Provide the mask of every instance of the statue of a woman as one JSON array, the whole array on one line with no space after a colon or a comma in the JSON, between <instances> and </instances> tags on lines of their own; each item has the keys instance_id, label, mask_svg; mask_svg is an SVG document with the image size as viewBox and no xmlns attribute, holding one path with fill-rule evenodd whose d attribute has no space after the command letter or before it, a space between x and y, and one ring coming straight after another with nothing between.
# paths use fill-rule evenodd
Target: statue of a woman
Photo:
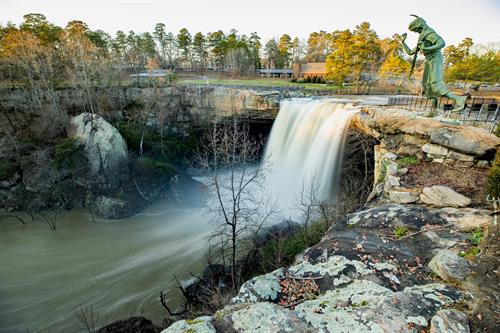
<instances>
[{"instance_id":1,"label":"statue of a woman","mask_svg":"<svg viewBox=\"0 0 500 333\"><path fill-rule=\"evenodd\" d=\"M464 109L468 96L458 96L450 92L444 82L443 73L443 56L441 50L445 45L444 40L431 28L426 24L425 20L415 15L411 15L417 18L409 24L409 30L415 32L419 33L419 37L417 46L412 51L405 42L407 34L403 33L401 42L404 50L408 55L413 55L417 52L422 52L425 57L424 73L422 83L423 93L427 98L432 100L433 109L437 109L438 97L445 96L455 101L455 106L452 111L460 111Z\"/></svg>"}]
</instances>

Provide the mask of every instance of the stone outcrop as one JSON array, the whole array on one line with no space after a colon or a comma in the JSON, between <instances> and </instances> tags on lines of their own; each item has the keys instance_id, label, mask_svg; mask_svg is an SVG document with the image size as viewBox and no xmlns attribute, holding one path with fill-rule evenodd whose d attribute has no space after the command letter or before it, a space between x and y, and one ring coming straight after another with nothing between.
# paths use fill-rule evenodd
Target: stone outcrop
<instances>
[{"instance_id":1,"label":"stone outcrop","mask_svg":"<svg viewBox=\"0 0 500 333\"><path fill-rule=\"evenodd\" d=\"M424 146L427 153L441 155L446 155L444 148L455 150L460 153L475 156L481 156L496 149L500 144L500 138L488 133L485 129L470 126L454 125L449 125L431 118L410 116L395 113L391 114L385 109L373 107L365 109L366 113L358 114L355 124L378 137L392 140L394 145L409 145ZM439 149L437 146L444 147Z\"/></svg>"},{"instance_id":2,"label":"stone outcrop","mask_svg":"<svg viewBox=\"0 0 500 333\"><path fill-rule=\"evenodd\" d=\"M447 309L438 311L435 316L431 320L431 325L429 333L469 333L470 331L467 318L465 314L455 309Z\"/></svg>"},{"instance_id":3,"label":"stone outcrop","mask_svg":"<svg viewBox=\"0 0 500 333\"><path fill-rule=\"evenodd\" d=\"M445 281L458 282L464 281L471 272L470 266L468 261L458 256L452 252L447 250L440 250L436 255L429 263L429 266L439 277Z\"/></svg>"},{"instance_id":4,"label":"stone outcrop","mask_svg":"<svg viewBox=\"0 0 500 333\"><path fill-rule=\"evenodd\" d=\"M422 150L426 153L432 155L447 156L449 151L448 149L439 145L428 143L426 143L426 144L422 146Z\"/></svg>"},{"instance_id":5,"label":"stone outcrop","mask_svg":"<svg viewBox=\"0 0 500 333\"><path fill-rule=\"evenodd\" d=\"M222 117L234 114L246 119L274 119L278 112L280 100L293 97L303 97L309 95L308 91L285 87L262 87L239 85L196 84L179 85L172 87L142 87L109 87L105 89L96 89L95 94L100 103L100 109L109 112L111 116L119 118L123 116L123 112L136 107L141 107L151 100L155 101L161 109L168 110L169 121L181 123L191 122L208 117ZM14 110L30 113L30 93L23 90L0 89L0 96L2 100L2 105L7 111ZM84 110L87 100L80 90L70 88L60 89L55 92L61 108L73 110ZM148 126L157 126L162 122L151 114L148 120Z\"/></svg>"},{"instance_id":6,"label":"stone outcrop","mask_svg":"<svg viewBox=\"0 0 500 333\"><path fill-rule=\"evenodd\" d=\"M128 153L126 143L116 128L115 128L100 116L95 114L83 113L71 119L68 129L68 136L77 139L84 147L90 168L90 176L99 180L99 184L107 188L116 188L127 176L127 162Z\"/></svg>"},{"instance_id":7,"label":"stone outcrop","mask_svg":"<svg viewBox=\"0 0 500 333\"><path fill-rule=\"evenodd\" d=\"M407 205L388 205L365 209L349 215L332 227L321 242L306 251L294 266L278 269L272 272L252 279L243 284L237 296L225 307L212 316L180 321L161 333L200 332L349 332L419 332L432 325L437 329L467 325L467 320L453 321L447 318L459 315L440 312L444 308L452 306L464 297L460 291L452 287L433 281L427 265L435 252L444 247L442 240L458 242L463 240L462 236L450 230L446 220L422 207ZM407 236L398 239L394 229L402 227L408 230Z\"/></svg>"}]
</instances>

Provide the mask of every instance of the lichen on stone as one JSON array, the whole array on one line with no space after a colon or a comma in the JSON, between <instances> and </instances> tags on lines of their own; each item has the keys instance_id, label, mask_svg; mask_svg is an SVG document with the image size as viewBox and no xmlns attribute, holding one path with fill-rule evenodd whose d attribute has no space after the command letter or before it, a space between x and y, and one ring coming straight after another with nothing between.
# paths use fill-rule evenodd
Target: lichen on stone
<instances>
[{"instance_id":1,"label":"lichen on stone","mask_svg":"<svg viewBox=\"0 0 500 333\"><path fill-rule=\"evenodd\" d=\"M302 323L293 320L289 313L290 311L271 303L263 302L261 303L256 303L247 308L237 311L230 316L233 323L233 327L239 332L254 332L265 333L288 332L292 333L297 331L298 326Z\"/></svg>"},{"instance_id":2,"label":"lichen on stone","mask_svg":"<svg viewBox=\"0 0 500 333\"><path fill-rule=\"evenodd\" d=\"M370 273L372 271L367 268L365 264L359 261L355 260L350 260L342 256L335 256L337 255L329 257L327 261L318 263L316 264L312 264L306 261L298 265L293 266L289 268L289 271L295 272L294 276L307 276L311 275L318 276L323 276L327 274L331 277L340 277L344 269L349 265L353 266L356 272L352 275L358 276Z\"/></svg>"},{"instance_id":3,"label":"lichen on stone","mask_svg":"<svg viewBox=\"0 0 500 333\"><path fill-rule=\"evenodd\" d=\"M208 316L203 317L199 317L195 319L187 320L181 320L176 322L166 329L160 333L216 333L216 329L211 323L215 318Z\"/></svg>"},{"instance_id":4,"label":"lichen on stone","mask_svg":"<svg viewBox=\"0 0 500 333\"><path fill-rule=\"evenodd\" d=\"M277 279L277 272L273 272L268 274L256 277L244 283L241 288L237 296L232 299L232 303L242 303L251 302L253 303L263 301L271 301L276 299L279 291L280 291L280 287L279 283Z\"/></svg>"}]
</instances>

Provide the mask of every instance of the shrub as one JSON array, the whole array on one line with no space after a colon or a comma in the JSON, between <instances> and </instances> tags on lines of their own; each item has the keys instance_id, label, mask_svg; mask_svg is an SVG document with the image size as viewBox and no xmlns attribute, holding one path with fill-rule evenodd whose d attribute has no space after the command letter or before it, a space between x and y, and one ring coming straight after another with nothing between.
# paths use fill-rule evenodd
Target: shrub
<instances>
[{"instance_id":1,"label":"shrub","mask_svg":"<svg viewBox=\"0 0 500 333\"><path fill-rule=\"evenodd\" d=\"M72 138L65 138L58 142L54 147L54 164L59 168L67 168L72 169L87 162L83 147L79 143L76 139Z\"/></svg>"},{"instance_id":2,"label":"shrub","mask_svg":"<svg viewBox=\"0 0 500 333\"><path fill-rule=\"evenodd\" d=\"M460 252L459 255L460 256L465 258L469 258L473 257L477 255L481 252L479 248L476 246L473 247L469 249L470 250Z\"/></svg>"},{"instance_id":3,"label":"shrub","mask_svg":"<svg viewBox=\"0 0 500 333\"><path fill-rule=\"evenodd\" d=\"M180 163L184 162L186 158L192 155L192 152L196 149L198 144L196 138L197 136L192 133L186 137L178 134L164 134L163 137L159 134L149 129L137 124L125 123L119 123L115 125L126 142L130 150L135 151L139 151L142 136L144 135L143 140L143 153L157 159L163 159L173 163Z\"/></svg>"},{"instance_id":4,"label":"shrub","mask_svg":"<svg viewBox=\"0 0 500 333\"><path fill-rule=\"evenodd\" d=\"M469 239L472 245L478 245L481 241L483 237L483 234L482 229L478 228L471 230L470 233Z\"/></svg>"},{"instance_id":5,"label":"shrub","mask_svg":"<svg viewBox=\"0 0 500 333\"><path fill-rule=\"evenodd\" d=\"M300 78L299 80L298 78L296 82L299 83L305 83L305 79L304 78Z\"/></svg>"},{"instance_id":6,"label":"shrub","mask_svg":"<svg viewBox=\"0 0 500 333\"><path fill-rule=\"evenodd\" d=\"M407 157L403 157L397 160L398 167L401 168L405 168L409 166L418 164L418 161L419 163L418 157L414 156L405 156Z\"/></svg>"},{"instance_id":7,"label":"shrub","mask_svg":"<svg viewBox=\"0 0 500 333\"><path fill-rule=\"evenodd\" d=\"M0 160L0 180L7 180L11 178L16 172L18 170L18 166L16 162L12 160L6 159L4 160Z\"/></svg>"},{"instance_id":8,"label":"shrub","mask_svg":"<svg viewBox=\"0 0 500 333\"><path fill-rule=\"evenodd\" d=\"M138 157L134 162L134 167L135 171L142 174L163 176L170 177L174 176L176 173L175 167L168 163L148 157Z\"/></svg>"},{"instance_id":9,"label":"shrub","mask_svg":"<svg viewBox=\"0 0 500 333\"><path fill-rule=\"evenodd\" d=\"M493 165L488 174L486 184L487 193L491 196L495 197L496 198L500 198L500 150L497 150L497 151Z\"/></svg>"},{"instance_id":10,"label":"shrub","mask_svg":"<svg viewBox=\"0 0 500 333\"><path fill-rule=\"evenodd\" d=\"M278 237L266 243L265 245L258 249L260 257L257 265L260 267L255 267L255 273L265 273L277 268L275 267L290 266L294 261L296 256L309 247L319 242L324 235L329 226L324 220L319 220L310 224L307 229L303 228L294 233L293 234L283 238Z\"/></svg>"},{"instance_id":11,"label":"shrub","mask_svg":"<svg viewBox=\"0 0 500 333\"><path fill-rule=\"evenodd\" d=\"M399 226L395 228L394 233L395 237L399 239L400 238L406 236L408 232L408 229L404 226Z\"/></svg>"}]
</instances>

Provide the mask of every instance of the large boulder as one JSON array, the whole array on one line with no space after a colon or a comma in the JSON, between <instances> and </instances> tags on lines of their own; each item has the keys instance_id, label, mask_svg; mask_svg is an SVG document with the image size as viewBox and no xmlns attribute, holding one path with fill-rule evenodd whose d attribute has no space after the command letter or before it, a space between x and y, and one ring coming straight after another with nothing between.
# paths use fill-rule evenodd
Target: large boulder
<instances>
[{"instance_id":1,"label":"large boulder","mask_svg":"<svg viewBox=\"0 0 500 333\"><path fill-rule=\"evenodd\" d=\"M77 139L83 146L88 159L90 173L90 177L94 176L99 184L103 185L108 189L117 187L127 176L127 170L128 154L127 145L118 130L100 116L95 114L83 113L71 119L67 131L69 137Z\"/></svg>"},{"instance_id":2,"label":"large boulder","mask_svg":"<svg viewBox=\"0 0 500 333\"><path fill-rule=\"evenodd\" d=\"M470 266L467 260L458 256L452 252L447 250L440 250L432 260L430 261L429 266L435 274L445 281L458 282L464 281L471 271Z\"/></svg>"},{"instance_id":3,"label":"large boulder","mask_svg":"<svg viewBox=\"0 0 500 333\"><path fill-rule=\"evenodd\" d=\"M430 333L470 333L467 316L463 313L455 309L445 309L437 312L435 316L431 320Z\"/></svg>"},{"instance_id":4,"label":"large boulder","mask_svg":"<svg viewBox=\"0 0 500 333\"><path fill-rule=\"evenodd\" d=\"M443 247L442 240L453 241L464 241L464 237L449 229L446 220L422 207L409 205L387 205L377 207L365 208L347 216L332 226L321 242L306 250L293 266L279 269L253 278L242 285L238 293L227 306L216 312L214 316L197 318L191 321L183 321L170 327L163 333L262 332L301 332L420 332L428 329L430 322L434 319L434 327L461 327L462 323L449 323L440 310L451 307L463 299L463 294L454 287L435 282L427 265L435 252ZM398 237L398 230L407 232L405 237Z\"/></svg>"},{"instance_id":5,"label":"large boulder","mask_svg":"<svg viewBox=\"0 0 500 333\"><path fill-rule=\"evenodd\" d=\"M108 219L120 219L132 216L136 214L144 208L144 204L142 200L133 196L127 199L121 198L112 197L103 195L89 195L86 200L86 206L91 209L93 213Z\"/></svg>"},{"instance_id":6,"label":"large boulder","mask_svg":"<svg viewBox=\"0 0 500 333\"><path fill-rule=\"evenodd\" d=\"M439 207L465 207L471 204L471 199L468 198L458 193L452 189L446 186L434 185L436 186L428 187L424 188L420 197L423 203L434 206Z\"/></svg>"}]
</instances>

